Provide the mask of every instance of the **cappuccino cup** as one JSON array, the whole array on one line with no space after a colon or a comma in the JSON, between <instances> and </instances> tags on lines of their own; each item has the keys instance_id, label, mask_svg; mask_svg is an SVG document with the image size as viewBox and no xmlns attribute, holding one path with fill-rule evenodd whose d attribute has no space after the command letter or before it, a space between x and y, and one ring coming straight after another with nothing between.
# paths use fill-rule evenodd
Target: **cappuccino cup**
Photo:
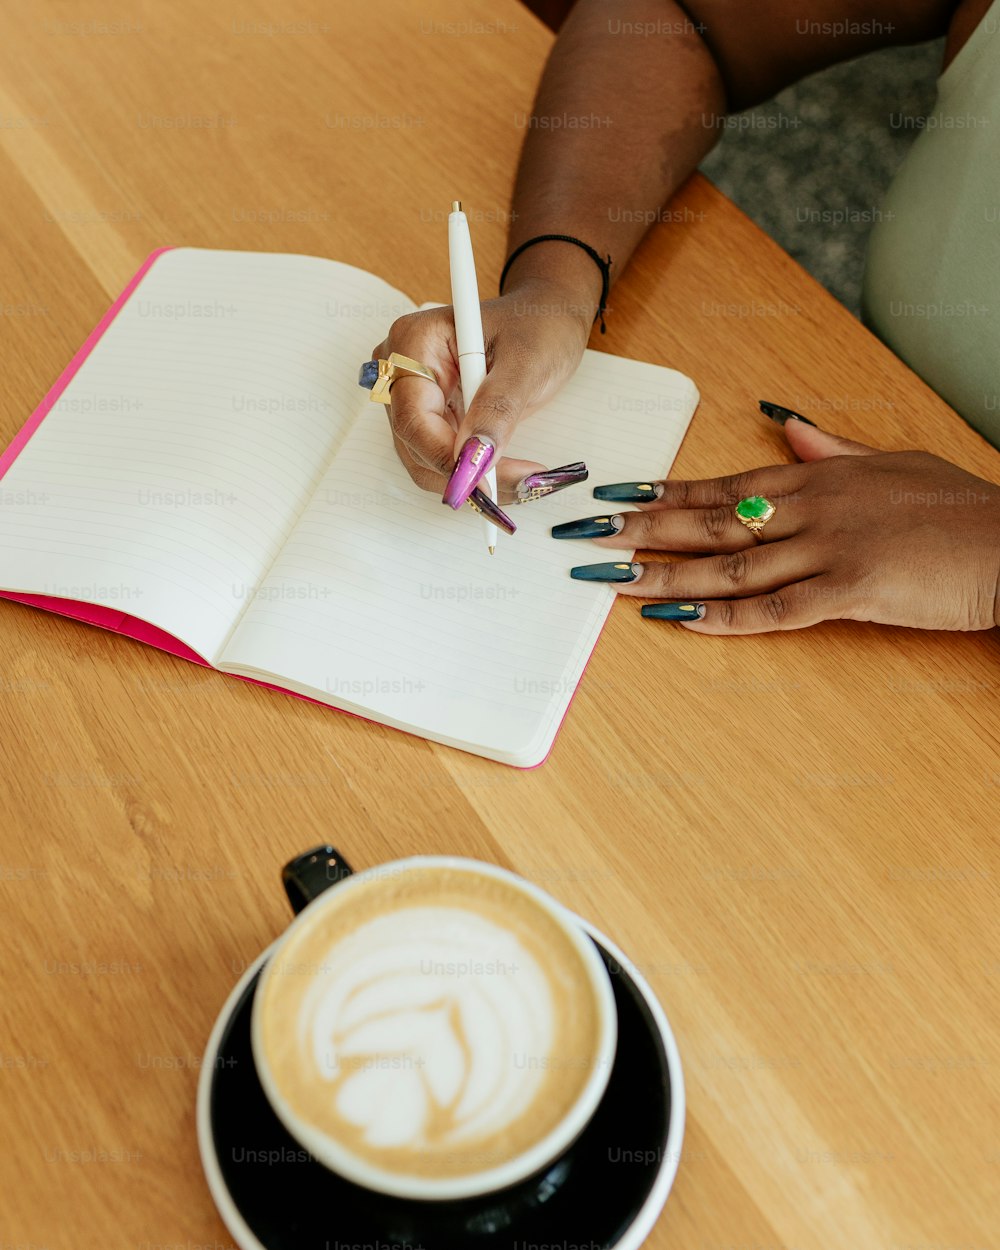
<instances>
[{"instance_id":1,"label":"cappuccino cup","mask_svg":"<svg viewBox=\"0 0 1000 1250\"><path fill-rule=\"evenodd\" d=\"M538 887L496 865L458 857L428 856L400 860L341 878L305 906L270 953L253 999L250 1034L254 1064L267 1101L291 1136L323 1166L364 1189L404 1199L451 1201L495 1193L551 1167L572 1145L596 1112L611 1073L617 1042L617 1014L609 973L595 945L575 917Z\"/></svg>"}]
</instances>

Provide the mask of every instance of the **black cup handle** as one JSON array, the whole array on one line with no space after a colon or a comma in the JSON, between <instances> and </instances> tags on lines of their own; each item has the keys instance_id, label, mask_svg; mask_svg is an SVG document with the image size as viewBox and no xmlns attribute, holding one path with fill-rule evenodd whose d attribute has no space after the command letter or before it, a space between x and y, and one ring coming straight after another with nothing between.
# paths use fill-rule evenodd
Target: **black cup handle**
<instances>
[{"instance_id":1,"label":"black cup handle","mask_svg":"<svg viewBox=\"0 0 1000 1250\"><path fill-rule=\"evenodd\" d=\"M353 870L338 850L328 844L319 846L298 856L286 864L282 871L282 882L293 911L296 915L327 889L353 874Z\"/></svg>"}]
</instances>

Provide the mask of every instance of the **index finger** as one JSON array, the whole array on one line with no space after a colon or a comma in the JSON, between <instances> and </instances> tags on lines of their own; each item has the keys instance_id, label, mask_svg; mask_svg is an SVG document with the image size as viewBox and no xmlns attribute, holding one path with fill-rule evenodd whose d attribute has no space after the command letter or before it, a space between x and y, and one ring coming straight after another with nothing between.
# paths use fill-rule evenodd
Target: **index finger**
<instances>
[{"instance_id":1,"label":"index finger","mask_svg":"<svg viewBox=\"0 0 1000 1250\"><path fill-rule=\"evenodd\" d=\"M440 386L416 375L401 375L390 387L389 419L394 433L415 461L446 476L450 473L454 460L453 450L458 418L449 404Z\"/></svg>"},{"instance_id":2,"label":"index finger","mask_svg":"<svg viewBox=\"0 0 1000 1250\"><path fill-rule=\"evenodd\" d=\"M413 374L400 373L390 387L388 408L390 423L395 435L416 462L443 474L450 472L455 430L460 419L452 407L459 376L453 338L453 324L450 317L442 318L443 309L427 309L399 318L393 323L386 338L372 350L372 359L385 358L395 352L420 362L432 372L437 380L436 384Z\"/></svg>"},{"instance_id":3,"label":"index finger","mask_svg":"<svg viewBox=\"0 0 1000 1250\"><path fill-rule=\"evenodd\" d=\"M671 508L676 509L733 507L743 499L756 495L762 495L774 501L781 497L797 493L808 481L809 466L804 463L771 466L721 477L696 480L669 480L654 484L663 487L662 494L653 501L638 503L643 512Z\"/></svg>"}]
</instances>

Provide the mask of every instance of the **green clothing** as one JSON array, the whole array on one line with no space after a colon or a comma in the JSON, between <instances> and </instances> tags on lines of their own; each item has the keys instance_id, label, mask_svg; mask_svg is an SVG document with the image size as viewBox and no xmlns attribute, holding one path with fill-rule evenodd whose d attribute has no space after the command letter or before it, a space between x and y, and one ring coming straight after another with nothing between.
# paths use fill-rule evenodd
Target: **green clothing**
<instances>
[{"instance_id":1,"label":"green clothing","mask_svg":"<svg viewBox=\"0 0 1000 1250\"><path fill-rule=\"evenodd\" d=\"M921 131L891 186L870 240L863 296L864 321L941 396L994 445L1000 447L1000 0L996 0L939 80L936 108L925 120L890 114L892 125L918 125Z\"/></svg>"}]
</instances>

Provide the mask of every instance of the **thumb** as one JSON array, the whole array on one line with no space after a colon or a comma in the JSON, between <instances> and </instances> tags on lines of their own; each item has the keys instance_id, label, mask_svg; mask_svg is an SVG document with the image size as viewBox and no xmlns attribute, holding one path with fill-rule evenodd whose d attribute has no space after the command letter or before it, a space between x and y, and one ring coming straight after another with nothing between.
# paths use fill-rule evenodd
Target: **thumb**
<instances>
[{"instance_id":1,"label":"thumb","mask_svg":"<svg viewBox=\"0 0 1000 1250\"><path fill-rule=\"evenodd\" d=\"M498 365L488 373L478 389L457 431L454 451L457 459L442 500L457 509L462 506L486 473L496 466L518 422L524 414L528 399L523 380L511 368Z\"/></svg>"},{"instance_id":2,"label":"thumb","mask_svg":"<svg viewBox=\"0 0 1000 1250\"><path fill-rule=\"evenodd\" d=\"M801 461L814 461L837 456L850 455L862 456L878 454L878 449L834 434L801 420L789 418L783 427L789 445Z\"/></svg>"}]
</instances>

